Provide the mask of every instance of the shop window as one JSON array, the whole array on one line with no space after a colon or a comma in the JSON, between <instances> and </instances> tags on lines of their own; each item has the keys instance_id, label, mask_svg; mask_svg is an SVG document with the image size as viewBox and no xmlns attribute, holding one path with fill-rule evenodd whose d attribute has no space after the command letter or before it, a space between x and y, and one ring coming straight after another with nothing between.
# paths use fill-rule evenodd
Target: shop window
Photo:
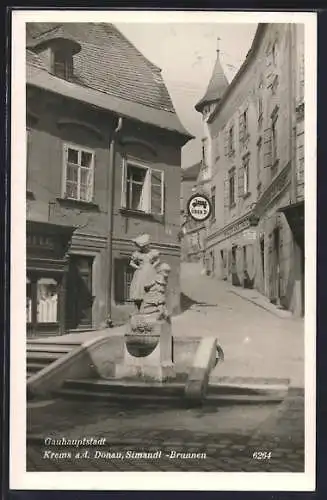
<instances>
[{"instance_id":1,"label":"shop window","mask_svg":"<svg viewBox=\"0 0 327 500\"><path fill-rule=\"evenodd\" d=\"M29 325L34 322L38 324L53 323L57 323L58 319L58 284L56 279L43 277L32 281L27 277L26 296L26 321Z\"/></svg>"},{"instance_id":2,"label":"shop window","mask_svg":"<svg viewBox=\"0 0 327 500\"><path fill-rule=\"evenodd\" d=\"M123 304L128 302L130 293L130 287L133 277L134 272L133 271L129 264L129 258L119 258L115 260L115 277L114 290L115 302L118 304Z\"/></svg>"},{"instance_id":3,"label":"shop window","mask_svg":"<svg viewBox=\"0 0 327 500\"><path fill-rule=\"evenodd\" d=\"M37 323L53 323L57 322L57 310L58 302L57 283L54 279L41 278L37 283Z\"/></svg>"},{"instance_id":4,"label":"shop window","mask_svg":"<svg viewBox=\"0 0 327 500\"><path fill-rule=\"evenodd\" d=\"M94 152L77 146L69 145L64 145L63 192L63 198L73 199L80 201L91 202L93 198L94 184Z\"/></svg>"},{"instance_id":5,"label":"shop window","mask_svg":"<svg viewBox=\"0 0 327 500\"><path fill-rule=\"evenodd\" d=\"M139 211L151 214L164 214L164 172L160 170L154 169L138 161L132 161L124 159L123 163L122 182L122 191L121 202L122 208Z\"/></svg>"}]
</instances>

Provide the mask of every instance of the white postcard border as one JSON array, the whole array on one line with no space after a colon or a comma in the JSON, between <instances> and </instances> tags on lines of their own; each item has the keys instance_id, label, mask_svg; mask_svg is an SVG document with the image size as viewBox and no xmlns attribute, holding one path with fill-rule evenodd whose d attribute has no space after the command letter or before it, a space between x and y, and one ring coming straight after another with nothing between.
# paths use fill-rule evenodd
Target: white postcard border
<instances>
[{"instance_id":1,"label":"white postcard border","mask_svg":"<svg viewBox=\"0 0 327 500\"><path fill-rule=\"evenodd\" d=\"M263 12L210 12L156 11L99 11L17 10L12 13L11 157L11 321L10 344L10 489L28 490L32 489L57 490L170 490L247 491L251 490L274 491L313 491L315 487L315 453L316 431L315 427L316 383L315 357L316 353L316 174L316 117L317 53L317 17L315 13ZM305 302L306 306L305 331L305 473L229 473L201 472L197 473L143 472L94 472L26 472L26 326L25 322L26 278L26 174L25 169L26 151L25 112L26 107L25 86L25 22L49 22L143 22L175 23L179 22L196 23L215 22L220 23L292 22L305 23L305 200L310 202L305 204L305 246L306 250L305 265Z\"/></svg>"}]
</instances>

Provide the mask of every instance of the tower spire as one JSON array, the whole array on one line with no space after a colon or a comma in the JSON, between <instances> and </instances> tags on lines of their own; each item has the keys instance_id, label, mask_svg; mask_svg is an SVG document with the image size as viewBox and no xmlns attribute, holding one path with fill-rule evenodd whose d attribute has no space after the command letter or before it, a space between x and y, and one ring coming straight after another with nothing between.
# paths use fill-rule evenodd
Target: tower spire
<instances>
[{"instance_id":1,"label":"tower spire","mask_svg":"<svg viewBox=\"0 0 327 500\"><path fill-rule=\"evenodd\" d=\"M213 68L211 77L205 93L201 100L195 105L195 109L201 113L206 104L213 103L217 103L221 98L223 94L228 86L228 82L223 69L220 62L220 37L217 37L216 42L216 60Z\"/></svg>"}]
</instances>

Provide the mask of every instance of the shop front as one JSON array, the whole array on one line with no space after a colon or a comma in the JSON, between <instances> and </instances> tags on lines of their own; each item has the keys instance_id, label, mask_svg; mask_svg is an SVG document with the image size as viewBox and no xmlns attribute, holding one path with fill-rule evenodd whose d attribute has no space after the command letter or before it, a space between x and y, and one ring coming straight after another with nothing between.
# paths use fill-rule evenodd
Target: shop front
<instances>
[{"instance_id":1,"label":"shop front","mask_svg":"<svg viewBox=\"0 0 327 500\"><path fill-rule=\"evenodd\" d=\"M45 222L27 221L26 254L26 320L28 337L35 337L55 335L62 335L65 331L65 316L66 288L69 258L68 251L74 228L70 226L64 226Z\"/></svg>"},{"instance_id":2,"label":"shop front","mask_svg":"<svg viewBox=\"0 0 327 500\"><path fill-rule=\"evenodd\" d=\"M304 201L291 204L278 209L280 213L284 214L292 233L293 241L293 257L292 262L294 286L292 305L292 311L297 316L304 316L304 299L305 295L304 291L305 285L305 242L304 233L305 229L304 214Z\"/></svg>"}]
</instances>

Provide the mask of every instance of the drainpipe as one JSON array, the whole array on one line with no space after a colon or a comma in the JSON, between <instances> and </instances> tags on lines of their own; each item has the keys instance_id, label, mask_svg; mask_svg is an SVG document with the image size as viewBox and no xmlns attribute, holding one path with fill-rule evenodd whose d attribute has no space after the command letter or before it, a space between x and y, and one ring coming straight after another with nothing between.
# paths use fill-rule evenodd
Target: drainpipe
<instances>
[{"instance_id":1,"label":"drainpipe","mask_svg":"<svg viewBox=\"0 0 327 500\"><path fill-rule=\"evenodd\" d=\"M112 285L113 269L112 260L113 251L112 253L113 233L115 191L115 149L117 137L122 128L123 123L123 119L119 116L117 125L110 139L109 152L108 190L109 197L108 202L108 217L107 240L107 262L108 282L107 305L107 311L106 324L109 328L113 326L112 317Z\"/></svg>"}]
</instances>

